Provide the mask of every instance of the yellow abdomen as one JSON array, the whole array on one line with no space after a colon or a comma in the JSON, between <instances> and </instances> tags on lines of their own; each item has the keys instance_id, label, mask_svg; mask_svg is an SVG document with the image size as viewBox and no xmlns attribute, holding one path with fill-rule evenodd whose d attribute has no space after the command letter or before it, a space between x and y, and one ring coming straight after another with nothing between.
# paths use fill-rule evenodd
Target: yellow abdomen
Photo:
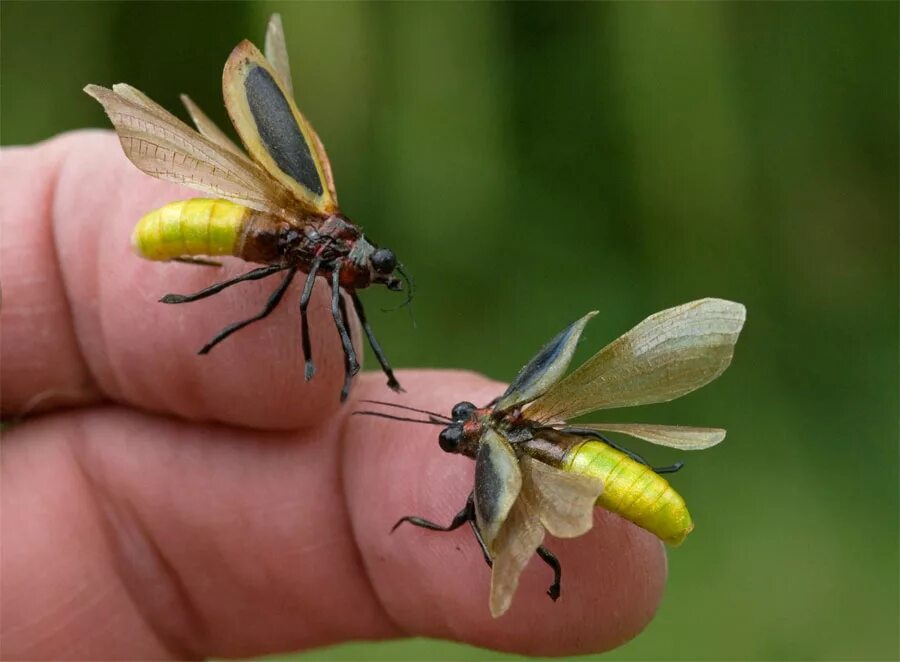
<instances>
[{"instance_id":1,"label":"yellow abdomen","mask_svg":"<svg viewBox=\"0 0 900 662\"><path fill-rule=\"evenodd\" d=\"M170 260L177 257L202 255L211 256L235 255L243 229L253 213L249 208L225 200L197 198L168 204L144 216L137 224L132 234L132 247L139 256L152 260Z\"/></svg>"},{"instance_id":2,"label":"yellow abdomen","mask_svg":"<svg viewBox=\"0 0 900 662\"><path fill-rule=\"evenodd\" d=\"M622 516L654 534L665 542L674 545L679 545L693 528L692 520L682 497L670 486L668 482L649 467L634 460L623 453L601 442L585 441L570 447L562 461L561 468L565 470L597 477L604 481L604 489L597 502L601 506Z\"/></svg>"}]
</instances>

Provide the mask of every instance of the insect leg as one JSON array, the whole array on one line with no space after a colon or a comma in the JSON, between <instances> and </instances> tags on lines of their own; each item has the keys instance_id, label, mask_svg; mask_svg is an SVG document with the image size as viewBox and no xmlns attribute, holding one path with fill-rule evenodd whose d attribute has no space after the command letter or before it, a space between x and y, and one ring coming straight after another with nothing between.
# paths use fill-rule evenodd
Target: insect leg
<instances>
[{"instance_id":1,"label":"insect leg","mask_svg":"<svg viewBox=\"0 0 900 662\"><path fill-rule=\"evenodd\" d=\"M658 474L668 474L677 472L684 466L684 462L679 461L674 464L670 466L662 467L653 467L653 471Z\"/></svg>"},{"instance_id":2,"label":"insect leg","mask_svg":"<svg viewBox=\"0 0 900 662\"><path fill-rule=\"evenodd\" d=\"M216 345L233 333L244 327L269 315L277 306L283 297L297 270L297 267L291 267L278 287L270 296L265 306L262 311L252 317L242 321L230 324L221 331L197 353L201 355L206 354Z\"/></svg>"},{"instance_id":3,"label":"insect leg","mask_svg":"<svg viewBox=\"0 0 900 662\"><path fill-rule=\"evenodd\" d=\"M640 455L632 451L617 444L604 435L595 430L585 428L571 427L566 427L559 430L560 432L573 434L595 438L600 440L616 450L620 451L641 464L649 466L649 463Z\"/></svg>"},{"instance_id":4,"label":"insect leg","mask_svg":"<svg viewBox=\"0 0 900 662\"><path fill-rule=\"evenodd\" d=\"M285 269L285 267L278 265L271 265L254 269L246 273L229 280L218 283L192 294L185 295L175 294L167 294L160 299L161 303L174 304L191 302L211 296L233 285L244 281L261 279Z\"/></svg>"},{"instance_id":5,"label":"insect leg","mask_svg":"<svg viewBox=\"0 0 900 662\"><path fill-rule=\"evenodd\" d=\"M489 551L475 520L474 515L469 521L470 526L482 552L485 561L488 566L492 567L493 562Z\"/></svg>"},{"instance_id":6,"label":"insect leg","mask_svg":"<svg viewBox=\"0 0 900 662\"><path fill-rule=\"evenodd\" d=\"M315 370L314 364L312 358L311 341L307 315L307 308L312 293L318 270L321 264L321 259L317 257L312 263L305 282L299 305L301 321L302 349L303 349L305 365L305 380L308 381L313 377Z\"/></svg>"},{"instance_id":7,"label":"insect leg","mask_svg":"<svg viewBox=\"0 0 900 662\"><path fill-rule=\"evenodd\" d=\"M351 296L355 310L365 332L371 347L383 371L388 379L387 386L398 393L404 391L395 377L391 367L366 317L363 305L356 292L352 290Z\"/></svg>"},{"instance_id":8,"label":"insect leg","mask_svg":"<svg viewBox=\"0 0 900 662\"><path fill-rule=\"evenodd\" d=\"M492 560L486 544L477 526L474 507L474 493L470 493L465 506L454 517L449 525L443 526L422 518L411 516L403 517L392 527L391 532L397 529L402 523L407 522L416 526L436 531L446 532L455 530L467 522L469 523L481 550L487 566L492 567Z\"/></svg>"},{"instance_id":9,"label":"insect leg","mask_svg":"<svg viewBox=\"0 0 900 662\"><path fill-rule=\"evenodd\" d=\"M218 261L197 257L184 256L173 258L173 261L193 265L213 267L222 267L223 263Z\"/></svg>"},{"instance_id":10,"label":"insect leg","mask_svg":"<svg viewBox=\"0 0 900 662\"><path fill-rule=\"evenodd\" d=\"M452 531L457 529L466 523L470 518L468 505L455 515L452 521L446 527L422 518L414 516L406 516L397 521L390 531L393 532L403 523L409 523L415 526L435 531L446 532Z\"/></svg>"},{"instance_id":11,"label":"insect leg","mask_svg":"<svg viewBox=\"0 0 900 662\"><path fill-rule=\"evenodd\" d=\"M340 401L344 402L348 397L353 375L359 370L359 365L356 363L356 371L353 370L350 361L352 356L344 352L344 361L345 375L343 384L340 395ZM346 306L344 298L339 296L339 308L341 316L344 321L346 328L346 321L348 318Z\"/></svg>"},{"instance_id":12,"label":"insect leg","mask_svg":"<svg viewBox=\"0 0 900 662\"><path fill-rule=\"evenodd\" d=\"M557 558L544 546L539 546L536 551L540 558L552 568L554 572L554 581L547 591L548 596L555 602L560 596L561 590L560 581L561 583L561 566Z\"/></svg>"},{"instance_id":13,"label":"insect leg","mask_svg":"<svg viewBox=\"0 0 900 662\"><path fill-rule=\"evenodd\" d=\"M339 260L334 263L332 274L332 280L331 284L332 292L332 312L333 318L341 339L345 355L347 359L348 371L351 377L359 372L359 365L346 324L346 316L341 312L342 300L340 296L340 271L341 263Z\"/></svg>"}]
</instances>

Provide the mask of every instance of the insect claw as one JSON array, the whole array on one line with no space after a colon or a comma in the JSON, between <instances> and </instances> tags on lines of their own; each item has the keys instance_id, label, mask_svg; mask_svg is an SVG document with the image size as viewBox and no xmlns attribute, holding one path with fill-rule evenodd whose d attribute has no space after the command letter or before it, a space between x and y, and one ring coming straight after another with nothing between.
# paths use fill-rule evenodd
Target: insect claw
<instances>
[{"instance_id":1,"label":"insect claw","mask_svg":"<svg viewBox=\"0 0 900 662\"><path fill-rule=\"evenodd\" d=\"M167 304L173 304L184 303L186 299L185 295L171 294L167 294L160 298L159 302Z\"/></svg>"},{"instance_id":2,"label":"insect claw","mask_svg":"<svg viewBox=\"0 0 900 662\"><path fill-rule=\"evenodd\" d=\"M315 367L313 361L307 361L305 364L305 373L304 377L307 382L311 380L315 373Z\"/></svg>"},{"instance_id":3,"label":"insect claw","mask_svg":"<svg viewBox=\"0 0 900 662\"><path fill-rule=\"evenodd\" d=\"M554 584L547 590L547 594L555 603L559 598L561 593L559 584Z\"/></svg>"}]
</instances>

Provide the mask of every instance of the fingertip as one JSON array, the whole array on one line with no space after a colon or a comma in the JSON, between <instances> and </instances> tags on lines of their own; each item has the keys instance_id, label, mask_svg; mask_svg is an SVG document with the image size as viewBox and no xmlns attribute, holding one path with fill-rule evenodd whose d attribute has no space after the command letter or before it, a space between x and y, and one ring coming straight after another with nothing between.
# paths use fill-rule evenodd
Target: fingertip
<instances>
[{"instance_id":1,"label":"fingertip","mask_svg":"<svg viewBox=\"0 0 900 662\"><path fill-rule=\"evenodd\" d=\"M17 194L3 197L3 247L4 319L14 318L15 324L4 323L4 412L15 413L39 392L78 390L152 411L173 414L191 420L211 420L264 429L288 429L314 425L336 412L344 378L344 355L331 314L330 288L322 278L317 282L308 308L316 379L308 379L301 350L298 277L272 315L235 333L206 356L196 354L222 327L258 314L277 285L274 281L241 283L209 299L175 306L158 304L182 302L179 296L250 270L252 265L230 257L222 269L142 260L133 255L129 243L134 223L149 211L176 200L201 196L189 189L150 178L127 161L112 131L71 132L40 145L4 152L3 171L28 171L10 184ZM347 306L354 346L361 353L360 328L352 306Z\"/></svg>"},{"instance_id":2,"label":"fingertip","mask_svg":"<svg viewBox=\"0 0 900 662\"><path fill-rule=\"evenodd\" d=\"M533 655L577 654L609 650L631 639L650 622L660 601L666 578L666 561L663 546L655 536L608 512L597 508L594 529L582 537L566 540L548 539L545 543L563 564L562 594L555 603L547 594L553 575L539 559L529 562L507 615L494 620L487 609L490 574L468 525L448 534L411 527L397 528L398 519L412 514L446 525L463 506L473 485L473 463L468 458L442 453L436 441L440 427L355 417L345 425L345 482L351 521L372 583L392 621L412 635L457 639L475 645ZM396 401L438 413L447 414L454 403L464 400L486 403L504 391L502 385L472 373L436 371L403 371L402 378L411 395ZM371 380L362 381L359 397L381 398Z\"/></svg>"}]
</instances>

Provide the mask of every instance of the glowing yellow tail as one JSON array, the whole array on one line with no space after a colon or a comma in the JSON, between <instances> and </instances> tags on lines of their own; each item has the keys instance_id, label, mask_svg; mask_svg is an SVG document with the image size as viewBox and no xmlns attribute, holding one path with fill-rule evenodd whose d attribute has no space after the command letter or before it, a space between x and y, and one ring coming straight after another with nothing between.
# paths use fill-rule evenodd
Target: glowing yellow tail
<instances>
[{"instance_id":1,"label":"glowing yellow tail","mask_svg":"<svg viewBox=\"0 0 900 662\"><path fill-rule=\"evenodd\" d=\"M572 446L566 453L561 466L564 470L594 476L604 480L604 489L597 502L602 507L618 514L651 532L667 543L674 545L679 545L693 528L691 517L681 496L670 486L668 482L649 467L634 460L625 454L601 442L585 441Z\"/></svg>"},{"instance_id":2,"label":"glowing yellow tail","mask_svg":"<svg viewBox=\"0 0 900 662\"><path fill-rule=\"evenodd\" d=\"M225 200L197 198L168 204L146 215L137 223L132 234L131 243L135 252L142 257L152 260L166 260L186 256L211 256L234 255L243 229L253 211L243 206Z\"/></svg>"}]
</instances>

